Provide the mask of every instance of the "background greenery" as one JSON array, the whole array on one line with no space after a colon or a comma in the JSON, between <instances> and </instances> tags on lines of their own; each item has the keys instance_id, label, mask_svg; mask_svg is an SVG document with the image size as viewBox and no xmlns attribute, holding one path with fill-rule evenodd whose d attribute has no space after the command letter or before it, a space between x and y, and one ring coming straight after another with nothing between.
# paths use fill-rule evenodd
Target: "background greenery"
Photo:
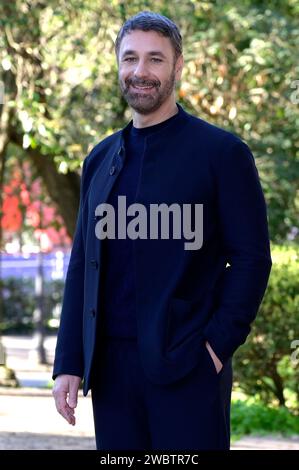
<instances>
[{"instance_id":1,"label":"background greenery","mask_svg":"<svg viewBox=\"0 0 299 470\"><path fill-rule=\"evenodd\" d=\"M3 306L4 314L3 319L0 323L0 332L3 334L32 333L36 327L37 319L35 315L36 303L36 298L34 280L30 278L28 279L11 277L2 280ZM51 320L56 317L57 318L61 307L64 282L60 280L52 280L44 282L43 303L43 318L48 334L57 332L57 328L51 328Z\"/></svg>"},{"instance_id":2,"label":"background greenery","mask_svg":"<svg viewBox=\"0 0 299 470\"><path fill-rule=\"evenodd\" d=\"M286 407L299 414L299 368L291 358L294 351L291 347L293 341L298 340L299 310L299 246L277 246L272 248L272 255L273 265L267 290L255 322L253 323L251 332L245 344L239 348L234 357L235 374L236 386L240 387L249 396L257 395L263 403Z\"/></svg>"}]
</instances>

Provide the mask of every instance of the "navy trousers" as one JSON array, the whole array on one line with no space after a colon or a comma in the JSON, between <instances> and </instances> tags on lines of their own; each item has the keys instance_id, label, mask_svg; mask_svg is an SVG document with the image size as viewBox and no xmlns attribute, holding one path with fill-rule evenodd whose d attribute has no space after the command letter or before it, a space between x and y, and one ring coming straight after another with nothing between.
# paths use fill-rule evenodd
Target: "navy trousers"
<instances>
[{"instance_id":1,"label":"navy trousers","mask_svg":"<svg viewBox=\"0 0 299 470\"><path fill-rule=\"evenodd\" d=\"M152 383L145 375L139 355L137 340L133 338L103 337L100 342L95 362L91 389L97 450L228 450L230 446L230 409L232 382L232 365L229 359L218 375L211 357L203 342L199 363L183 378L171 384L159 385Z\"/></svg>"}]
</instances>

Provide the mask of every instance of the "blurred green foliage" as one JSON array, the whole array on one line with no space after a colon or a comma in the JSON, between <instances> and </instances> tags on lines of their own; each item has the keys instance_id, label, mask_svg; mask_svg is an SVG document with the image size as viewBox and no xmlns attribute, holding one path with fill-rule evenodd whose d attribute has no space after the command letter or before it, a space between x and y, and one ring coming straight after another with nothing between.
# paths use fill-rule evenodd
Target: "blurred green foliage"
<instances>
[{"instance_id":1,"label":"blurred green foliage","mask_svg":"<svg viewBox=\"0 0 299 470\"><path fill-rule=\"evenodd\" d=\"M275 245L272 249L273 264L269 284L258 314L246 343L239 348L234 357L235 375L235 381L249 396L257 394L264 403L275 403L294 409L299 415L299 372L298 353L296 357L293 341L297 341L297 350L299 346L298 326L299 322L299 250L298 245L281 247ZM295 396L294 400L288 400L289 392L291 392L291 396Z\"/></svg>"},{"instance_id":2,"label":"blurred green foliage","mask_svg":"<svg viewBox=\"0 0 299 470\"><path fill-rule=\"evenodd\" d=\"M35 311L37 304L34 286L34 279L26 279L11 277L0 281L2 286L3 302L3 308L4 312L3 319L0 323L0 334L20 333L21 334L33 332L36 327ZM50 334L49 320L55 316L59 318L63 292L63 281L59 280L44 281L44 289L43 302L45 327Z\"/></svg>"},{"instance_id":3,"label":"blurred green foliage","mask_svg":"<svg viewBox=\"0 0 299 470\"><path fill-rule=\"evenodd\" d=\"M232 442L244 435L250 434L259 435L263 435L271 433L286 436L299 434L299 422L298 417L291 413L288 409L271 407L265 405L257 400L248 399L246 400L232 400L231 418Z\"/></svg>"}]
</instances>

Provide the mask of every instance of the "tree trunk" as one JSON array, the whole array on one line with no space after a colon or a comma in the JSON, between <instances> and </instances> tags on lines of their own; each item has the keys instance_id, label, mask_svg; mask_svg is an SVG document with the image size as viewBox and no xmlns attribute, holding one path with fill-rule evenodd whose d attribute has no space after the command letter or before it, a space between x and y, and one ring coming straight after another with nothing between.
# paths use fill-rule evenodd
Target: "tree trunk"
<instances>
[{"instance_id":1,"label":"tree trunk","mask_svg":"<svg viewBox=\"0 0 299 470\"><path fill-rule=\"evenodd\" d=\"M276 397L278 398L280 406L286 406L285 403L284 390L284 386L282 378L277 371L276 365L275 367L272 371L271 375L275 386L275 388L274 392Z\"/></svg>"},{"instance_id":2,"label":"tree trunk","mask_svg":"<svg viewBox=\"0 0 299 470\"><path fill-rule=\"evenodd\" d=\"M66 174L62 174L58 172L57 168L52 156L42 154L38 147L34 149L30 148L26 149L26 153L30 158L37 172L41 177L44 183L48 193L53 202L55 203L64 222L68 233L70 237L73 237L79 204L80 184L80 176L74 172L69 172ZM11 133L12 142L22 147L23 136L14 130Z\"/></svg>"}]
</instances>

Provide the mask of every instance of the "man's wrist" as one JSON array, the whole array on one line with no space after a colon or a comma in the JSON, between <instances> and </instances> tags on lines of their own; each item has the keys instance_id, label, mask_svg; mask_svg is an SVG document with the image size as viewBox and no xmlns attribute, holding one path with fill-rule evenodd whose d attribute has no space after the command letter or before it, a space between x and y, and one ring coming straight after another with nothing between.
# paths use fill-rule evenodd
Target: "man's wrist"
<instances>
[{"instance_id":1,"label":"man's wrist","mask_svg":"<svg viewBox=\"0 0 299 470\"><path fill-rule=\"evenodd\" d=\"M220 360L215 353L208 341L206 341L205 344L208 350L209 354L210 354L215 366L217 373L219 373L223 366L222 362Z\"/></svg>"}]
</instances>

